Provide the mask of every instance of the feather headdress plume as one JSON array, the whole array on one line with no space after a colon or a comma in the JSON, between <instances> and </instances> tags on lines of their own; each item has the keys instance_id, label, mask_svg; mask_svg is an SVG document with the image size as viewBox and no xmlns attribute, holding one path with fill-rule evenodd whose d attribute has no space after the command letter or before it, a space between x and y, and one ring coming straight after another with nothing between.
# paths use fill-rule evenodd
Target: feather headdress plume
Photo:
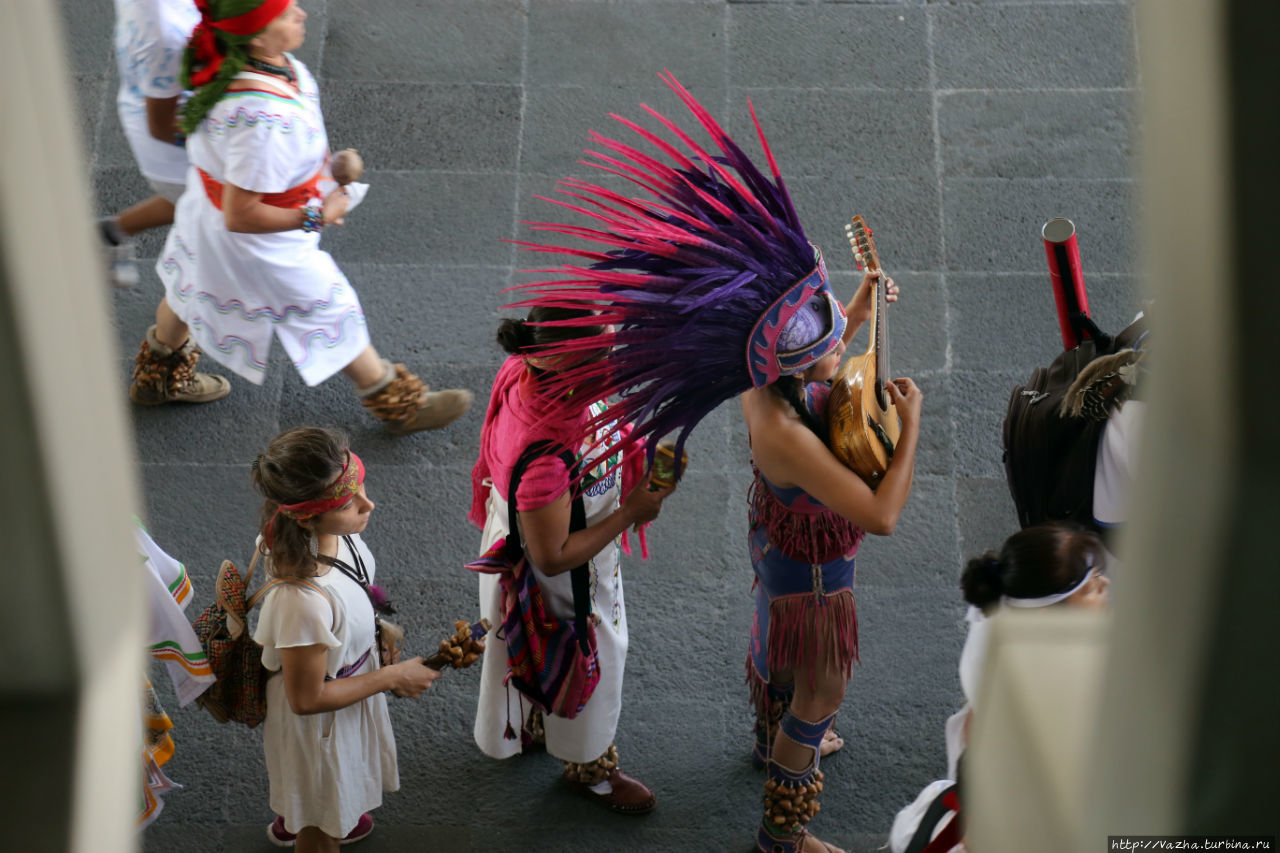
<instances>
[{"instance_id":1,"label":"feather headdress plume","mask_svg":"<svg viewBox=\"0 0 1280 853\"><path fill-rule=\"evenodd\" d=\"M592 131L584 164L625 179L639 191L626 195L585 180L565 179L558 183L559 199L538 197L585 217L585 224L525 222L533 231L558 233L581 242L568 246L518 241L525 250L569 255L583 262L529 271L559 277L517 285L513 309L552 306L592 313L546 325L598 327L594 332L526 352L539 365L556 365L541 380L548 398L562 400L566 418L585 401L617 396L617 403L582 427L584 439L614 420L634 427L618 446L622 450L643 438L676 434L677 455L696 424L720 404L750 388L764 386L783 375L797 373L834 349L844 329L844 313L830 290L819 251L807 239L753 108L748 105L770 172L766 176L670 72L661 75L713 141L714 151L707 151L674 122L645 104L640 106L669 133L670 140L614 113L610 116L638 138L635 146Z\"/></svg>"}]
</instances>

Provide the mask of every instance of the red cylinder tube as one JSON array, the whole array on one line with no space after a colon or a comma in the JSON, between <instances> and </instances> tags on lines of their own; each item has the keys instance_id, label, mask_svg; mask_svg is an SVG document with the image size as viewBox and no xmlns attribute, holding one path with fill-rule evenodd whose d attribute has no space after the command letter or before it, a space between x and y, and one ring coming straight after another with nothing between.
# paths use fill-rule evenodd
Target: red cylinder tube
<instances>
[{"instance_id":1,"label":"red cylinder tube","mask_svg":"<svg viewBox=\"0 0 1280 853\"><path fill-rule=\"evenodd\" d=\"M1089 316L1087 297L1074 224L1067 218L1055 218L1048 221L1041 230L1052 283L1064 349L1073 349L1079 345L1081 338L1091 337L1088 331L1072 320L1074 316Z\"/></svg>"}]
</instances>

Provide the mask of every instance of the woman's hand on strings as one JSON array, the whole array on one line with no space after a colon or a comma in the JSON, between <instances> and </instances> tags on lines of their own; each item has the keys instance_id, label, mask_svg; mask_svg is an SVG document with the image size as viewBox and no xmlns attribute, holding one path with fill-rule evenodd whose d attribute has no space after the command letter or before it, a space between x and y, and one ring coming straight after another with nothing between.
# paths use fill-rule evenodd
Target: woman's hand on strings
<instances>
[{"instance_id":1,"label":"woman's hand on strings","mask_svg":"<svg viewBox=\"0 0 1280 853\"><path fill-rule=\"evenodd\" d=\"M914 381L909 378L899 378L884 382L891 403L895 408L905 428L909 425L918 427L922 405L922 393Z\"/></svg>"}]
</instances>

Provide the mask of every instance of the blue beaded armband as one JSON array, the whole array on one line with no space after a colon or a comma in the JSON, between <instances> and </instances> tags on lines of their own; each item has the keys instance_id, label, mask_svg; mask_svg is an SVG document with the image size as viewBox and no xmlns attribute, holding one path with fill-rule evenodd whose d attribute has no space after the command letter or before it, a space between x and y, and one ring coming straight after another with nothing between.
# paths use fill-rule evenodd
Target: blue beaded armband
<instances>
[{"instance_id":1,"label":"blue beaded armband","mask_svg":"<svg viewBox=\"0 0 1280 853\"><path fill-rule=\"evenodd\" d=\"M324 214L322 208L315 206L302 207L303 217L303 223L302 228L304 232L312 233L319 232L324 228Z\"/></svg>"}]
</instances>

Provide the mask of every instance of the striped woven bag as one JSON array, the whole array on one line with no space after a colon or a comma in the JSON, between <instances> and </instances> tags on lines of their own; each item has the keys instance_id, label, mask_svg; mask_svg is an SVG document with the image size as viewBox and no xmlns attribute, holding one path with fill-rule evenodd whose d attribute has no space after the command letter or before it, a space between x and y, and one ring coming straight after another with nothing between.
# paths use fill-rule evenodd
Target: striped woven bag
<instances>
[{"instance_id":1,"label":"striped woven bag","mask_svg":"<svg viewBox=\"0 0 1280 853\"><path fill-rule=\"evenodd\" d=\"M508 665L507 683L544 712L569 719L576 717L590 698L601 678L595 629L590 619L589 569L586 563L571 570L575 617L571 622L557 617L547 609L540 586L523 549L518 528L515 496L523 471L537 457L554 454L555 444L544 441L531 444L520 457L512 473L508 505L509 534L489 549L480 559L466 566L473 571L498 575L502 598L498 637L506 642ZM585 528L585 508L580 494L573 499L570 532ZM577 459L567 450L559 454L571 471L571 481L576 480Z\"/></svg>"},{"instance_id":2,"label":"striped woven bag","mask_svg":"<svg viewBox=\"0 0 1280 853\"><path fill-rule=\"evenodd\" d=\"M202 611L193 624L194 631L204 650L216 681L195 700L219 722L238 722L254 728L266 717L266 682L271 673L262 666L262 646L254 641L248 630L248 612L268 589L282 583L296 583L317 591L332 603L332 599L324 588L310 580L277 578L267 581L251 596L245 596L258 556L256 552L243 580L231 560L224 560L217 576L215 601Z\"/></svg>"}]
</instances>

